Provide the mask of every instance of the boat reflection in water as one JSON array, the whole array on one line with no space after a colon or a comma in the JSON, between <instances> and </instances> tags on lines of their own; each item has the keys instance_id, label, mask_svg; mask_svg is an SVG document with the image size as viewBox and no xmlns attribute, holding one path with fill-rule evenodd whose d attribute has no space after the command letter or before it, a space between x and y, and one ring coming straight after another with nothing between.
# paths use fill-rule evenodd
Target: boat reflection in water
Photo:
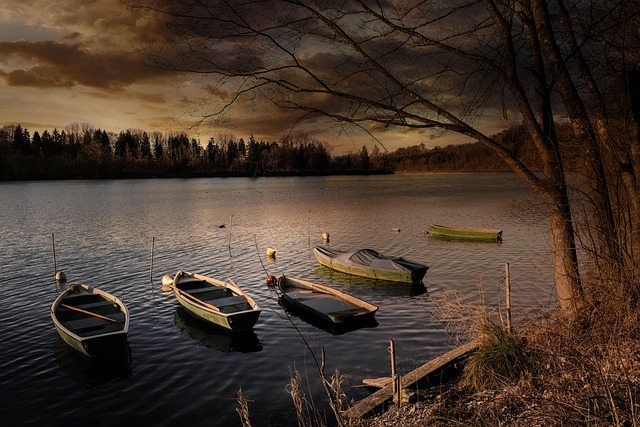
<instances>
[{"instance_id":1,"label":"boat reflection in water","mask_svg":"<svg viewBox=\"0 0 640 427\"><path fill-rule=\"evenodd\" d=\"M58 363L64 372L68 374L73 381L89 388L108 383L122 380L131 377L131 367L132 359L130 346L126 338L118 345L113 347L111 351L103 354L98 357L89 357L82 354L67 345L57 333L53 345L53 351Z\"/></svg>"},{"instance_id":2,"label":"boat reflection in water","mask_svg":"<svg viewBox=\"0 0 640 427\"><path fill-rule=\"evenodd\" d=\"M427 292L427 288L423 282L415 283L400 283L359 277L336 271L324 266L319 266L314 269L314 273L319 277L334 280L342 284L352 286L372 288L377 292L389 295L410 296L418 296ZM354 291L354 295L358 294Z\"/></svg>"},{"instance_id":3,"label":"boat reflection in water","mask_svg":"<svg viewBox=\"0 0 640 427\"><path fill-rule=\"evenodd\" d=\"M217 350L221 352L237 352L244 353L257 352L262 350L262 346L256 334L253 330L249 330L236 332L226 331L196 319L187 312L182 306L176 308L174 319L175 324L179 330L185 333L191 338L199 342L206 347Z\"/></svg>"}]
</instances>

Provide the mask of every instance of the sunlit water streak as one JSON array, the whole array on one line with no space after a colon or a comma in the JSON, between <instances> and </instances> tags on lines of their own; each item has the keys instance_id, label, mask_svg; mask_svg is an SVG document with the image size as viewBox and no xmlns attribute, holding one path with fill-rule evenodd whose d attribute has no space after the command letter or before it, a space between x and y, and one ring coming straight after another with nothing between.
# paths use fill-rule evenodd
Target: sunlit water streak
<instances>
[{"instance_id":1,"label":"sunlit water streak","mask_svg":"<svg viewBox=\"0 0 640 427\"><path fill-rule=\"evenodd\" d=\"M265 281L266 274L288 274L334 286L379 306L376 326L335 335L296 317L290 318L317 355L323 346L327 356L327 374L337 369L355 386L364 378L389 375L388 340L395 339L398 369L403 374L444 351L454 343L435 317L429 298L453 288L476 300L481 286L490 305L502 302L504 263L510 263L513 301L517 311L546 307L554 302L544 213L530 191L512 174L403 174L394 176L110 181L26 182L0 184L0 229L3 235L0 284L2 289L0 375L0 422L4 425L77 425L106 426L126 421L136 426L200 426L239 425L236 397L240 387L249 402L253 426L296 425L293 406L286 390L290 368L295 366L308 381L320 408L324 400L311 354ZM57 336L49 315L50 304L63 289L53 281L52 232L55 236L57 265L70 278L108 290L125 301L131 314L128 349L121 363L98 363L75 352ZM254 331L243 336L229 336L192 320L160 286L161 275L174 273L178 268L222 278L231 277L252 295L263 311ZM416 293L406 286L355 278L332 272L318 265L311 251L326 230L331 236L330 245L342 249L373 248L382 253L402 256L431 266L425 280L427 293ZM423 233L431 222L505 229L503 244L479 244L435 241ZM356 400L369 393L363 388L347 390ZM266 247L278 249L275 261L264 257Z\"/></svg>"}]
</instances>

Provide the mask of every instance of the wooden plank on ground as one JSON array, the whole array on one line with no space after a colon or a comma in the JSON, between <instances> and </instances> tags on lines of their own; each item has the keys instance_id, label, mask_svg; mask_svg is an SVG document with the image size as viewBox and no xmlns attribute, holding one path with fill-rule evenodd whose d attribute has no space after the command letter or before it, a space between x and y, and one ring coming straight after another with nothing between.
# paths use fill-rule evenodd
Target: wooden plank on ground
<instances>
[{"instance_id":1,"label":"wooden plank on ground","mask_svg":"<svg viewBox=\"0 0 640 427\"><path fill-rule=\"evenodd\" d=\"M401 388L409 388L422 379L445 368L453 362L461 358L477 348L480 340L474 340L435 358L405 375L401 379ZM373 411L381 405L393 397L393 384L389 383L379 390L367 397L361 400L344 412L345 417L352 419L358 419Z\"/></svg>"}]
</instances>

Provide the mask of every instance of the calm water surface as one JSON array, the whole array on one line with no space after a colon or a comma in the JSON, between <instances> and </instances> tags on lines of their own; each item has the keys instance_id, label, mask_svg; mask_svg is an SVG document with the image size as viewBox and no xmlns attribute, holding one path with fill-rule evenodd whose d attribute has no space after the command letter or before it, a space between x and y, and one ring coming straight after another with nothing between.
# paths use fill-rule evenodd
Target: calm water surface
<instances>
[{"instance_id":1,"label":"calm water surface","mask_svg":"<svg viewBox=\"0 0 640 427\"><path fill-rule=\"evenodd\" d=\"M317 355L324 346L329 375L338 368L352 386L359 386L363 378L389 375L388 340L395 341L398 371L403 374L442 353L455 343L435 316L429 299L453 288L476 300L480 284L490 305L502 301L505 262L510 264L513 303L519 311L553 304L552 278L544 212L530 190L512 174L399 174L395 176L44 182L0 183L0 228L3 238L0 253L0 286L3 292L0 314L0 425L108 426L123 422L137 426L241 426L236 410L239 388L248 401L253 426L296 426L294 409L286 389L292 366L301 372L308 395L322 408L324 399L310 352L300 333ZM54 282L52 232L55 236L56 264L69 278L99 287L123 299L132 315L128 341L130 362L106 363L87 359L63 343L52 325L48 308L63 288ZM252 333L230 337L193 320L160 285L161 277L180 269L233 280L252 295L263 311ZM336 334L293 316L290 321L265 281L266 274L289 274L336 287L379 306L377 326ZM430 266L425 280L426 292L416 292L407 286L348 277L320 268L311 251L325 231L331 234L330 246L341 249L373 248L384 254L399 255ZM424 232L430 222L505 229L503 244L454 243L432 240ZM363 387L351 387L346 390L356 400L369 394ZM276 260L267 260L264 255L267 246L277 248Z\"/></svg>"}]
</instances>

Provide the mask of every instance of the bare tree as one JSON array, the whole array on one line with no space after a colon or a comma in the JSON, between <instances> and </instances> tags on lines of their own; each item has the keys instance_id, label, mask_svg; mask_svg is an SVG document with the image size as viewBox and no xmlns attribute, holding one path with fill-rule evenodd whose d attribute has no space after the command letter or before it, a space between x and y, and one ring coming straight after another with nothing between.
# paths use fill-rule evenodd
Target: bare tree
<instances>
[{"instance_id":1,"label":"bare tree","mask_svg":"<svg viewBox=\"0 0 640 427\"><path fill-rule=\"evenodd\" d=\"M627 88L623 66L638 36L630 37L636 15L622 12L637 9L634 2L583 0L456 0L444 2L433 0L408 0L399 2L319 0L250 1L246 0L148 0L128 3L133 7L144 9L166 25L163 41L145 51L148 59L157 66L211 77L210 93L227 93L214 111L222 114L242 99L266 99L278 107L296 113L298 120L322 117L356 126L374 135L381 126L427 131L455 132L476 139L492 149L537 192L548 208L550 239L553 246L556 291L563 310L570 315L578 313L585 303L576 247L577 235L566 179L562 145L557 132L558 120L570 123L576 148L584 162L592 240L591 250L597 260L620 260L623 253L636 272L638 256L630 245L621 244L621 235L638 236L638 137L629 149L615 140L609 116L611 98L604 94L613 87ZM512 123L521 123L543 162L541 174L535 173L504 145L482 130L481 113L500 110ZM621 156L629 166L624 168L625 197L612 193L611 178L619 168ZM616 110L623 123L637 134L628 106ZM625 98L625 91L618 89L616 99ZM627 34L618 28L624 22Z\"/></svg>"}]
</instances>

